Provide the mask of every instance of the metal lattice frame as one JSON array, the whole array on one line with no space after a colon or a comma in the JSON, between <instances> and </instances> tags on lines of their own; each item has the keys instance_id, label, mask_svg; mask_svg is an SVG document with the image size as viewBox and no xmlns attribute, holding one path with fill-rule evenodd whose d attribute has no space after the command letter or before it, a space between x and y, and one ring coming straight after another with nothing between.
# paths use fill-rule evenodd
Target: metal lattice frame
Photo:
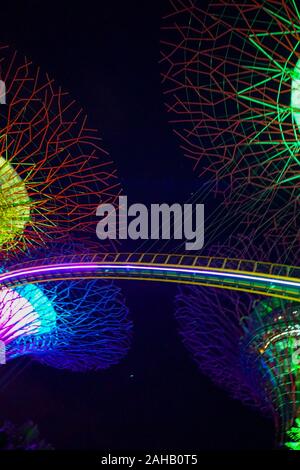
<instances>
[{"instance_id":1,"label":"metal lattice frame","mask_svg":"<svg viewBox=\"0 0 300 470\"><path fill-rule=\"evenodd\" d=\"M264 412L273 416L280 442L283 443L286 438L286 433L295 422L300 412L299 364L294 362L294 357L297 353L300 336L300 298L295 298L293 302L277 298L266 298L263 294L257 295L232 291L191 287L180 288L176 300L176 316L181 337L200 369L234 397L246 403L260 408ZM256 248L246 243L240 255L252 255ZM214 247L211 252L216 253L224 251L225 247ZM268 257L268 253L260 254L258 249L257 256Z\"/></svg>"},{"instance_id":2,"label":"metal lattice frame","mask_svg":"<svg viewBox=\"0 0 300 470\"><path fill-rule=\"evenodd\" d=\"M104 369L119 362L129 350L132 333L132 325L124 299L119 288L107 281L78 279L71 281L48 282L38 287L31 284L12 289L1 289L0 339L5 345L5 353L7 361L22 356L29 356L46 365L57 368L64 368L76 371ZM19 294L19 299L11 294ZM26 304L19 300L26 299Z\"/></svg>"},{"instance_id":3,"label":"metal lattice frame","mask_svg":"<svg viewBox=\"0 0 300 470\"><path fill-rule=\"evenodd\" d=\"M169 13L165 16L162 31L162 77L170 120L180 140L185 155L192 160L195 171L200 175L207 174L215 184L215 190L225 195L228 216L222 219L222 225L230 225L232 231L257 234L260 244L263 237L271 238L286 251L288 263L295 262L294 252L299 247L299 106L298 99L300 46L300 16L296 1L224 0L209 2L208 9L204 10L200 1L188 0L171 0Z\"/></svg>"},{"instance_id":4,"label":"metal lattice frame","mask_svg":"<svg viewBox=\"0 0 300 470\"><path fill-rule=\"evenodd\" d=\"M0 121L1 125L0 140L0 243L2 251L15 249L24 250L33 245L38 245L69 236L77 232L83 237L95 228L95 212L100 199L104 202L114 202L120 192L116 171L106 151L102 149L98 134L87 126L87 119L82 110L57 84L27 59L21 57L8 47L0 45L0 78L6 84L7 104L0 106Z\"/></svg>"}]
</instances>

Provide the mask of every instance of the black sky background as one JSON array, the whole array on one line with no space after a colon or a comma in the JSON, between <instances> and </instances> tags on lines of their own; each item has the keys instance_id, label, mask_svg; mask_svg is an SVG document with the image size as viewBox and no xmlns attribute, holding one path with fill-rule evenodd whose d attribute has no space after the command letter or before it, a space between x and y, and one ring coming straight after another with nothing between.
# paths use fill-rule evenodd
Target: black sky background
<instances>
[{"instance_id":1,"label":"black sky background","mask_svg":"<svg viewBox=\"0 0 300 470\"><path fill-rule=\"evenodd\" d=\"M231 399L202 375L181 343L176 330L173 305L176 288L168 285L122 282L135 325L135 335L130 353L122 363L105 372L80 375L31 364L0 392L0 420L7 418L19 424L30 418L38 423L42 434L57 449L142 450L249 449L273 447L272 424L254 411ZM184 202L200 183L194 176L167 121L160 82L159 47L161 16L168 8L168 1L94 1L86 0L78 3L62 1L14 1L1 5L0 41L10 44L46 71L83 106L89 117L91 127L99 128L106 148L117 165L124 191L134 202Z\"/></svg>"}]
</instances>

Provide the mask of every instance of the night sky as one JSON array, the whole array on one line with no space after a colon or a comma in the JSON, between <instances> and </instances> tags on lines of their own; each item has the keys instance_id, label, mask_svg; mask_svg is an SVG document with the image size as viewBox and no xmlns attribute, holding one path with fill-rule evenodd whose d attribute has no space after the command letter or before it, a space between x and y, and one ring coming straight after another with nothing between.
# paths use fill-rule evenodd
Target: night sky
<instances>
[{"instance_id":1,"label":"night sky","mask_svg":"<svg viewBox=\"0 0 300 470\"><path fill-rule=\"evenodd\" d=\"M176 328L173 303L177 287L157 284L133 283L127 282L118 283L123 287L135 326L133 345L127 357L118 365L104 372L80 374L56 370L32 363L0 392L1 399L0 420L9 419L17 423L30 419L38 423L42 436L57 449L182 450L271 448L273 444L273 425L256 412L231 399L202 375L181 343ZM93 2L86 0L80 3L27 1L1 3L0 40L9 44L38 64L78 101L88 114L90 125L100 130L104 145L117 165L124 191L133 202L184 202L200 183L193 175L189 162L184 159L165 112L160 80L159 47L161 16L167 9L167 0L156 2L135 1Z\"/></svg>"}]
</instances>

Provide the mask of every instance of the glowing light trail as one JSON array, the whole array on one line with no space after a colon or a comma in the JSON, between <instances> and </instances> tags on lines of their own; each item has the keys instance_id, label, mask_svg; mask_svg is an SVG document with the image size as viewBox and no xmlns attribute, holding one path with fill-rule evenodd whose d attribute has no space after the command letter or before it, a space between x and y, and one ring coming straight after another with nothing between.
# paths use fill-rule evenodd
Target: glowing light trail
<instances>
[{"instance_id":1,"label":"glowing light trail","mask_svg":"<svg viewBox=\"0 0 300 470\"><path fill-rule=\"evenodd\" d=\"M300 298L300 280L289 276L278 276L271 274L260 273L256 274L249 272L216 268L207 268L183 267L171 265L155 265L151 264L134 262L130 263L122 262L109 263L101 262L94 263L88 262L82 262L78 263L71 263L44 265L23 268L14 270L0 274L0 282L4 285L12 285L25 282L42 282L50 279L65 279L81 277L103 278L157 280L168 282L188 283L202 285L213 285L222 288L230 288L249 292L262 292L267 295L286 298L294 300Z\"/></svg>"}]
</instances>

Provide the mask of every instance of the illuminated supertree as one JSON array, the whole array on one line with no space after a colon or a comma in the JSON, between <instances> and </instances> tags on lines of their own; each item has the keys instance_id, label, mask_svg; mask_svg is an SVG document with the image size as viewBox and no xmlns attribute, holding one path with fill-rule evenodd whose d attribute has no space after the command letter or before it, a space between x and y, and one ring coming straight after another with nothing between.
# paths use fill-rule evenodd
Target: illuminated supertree
<instances>
[{"instance_id":1,"label":"illuminated supertree","mask_svg":"<svg viewBox=\"0 0 300 470\"><path fill-rule=\"evenodd\" d=\"M99 138L94 130L87 127L87 119L83 112L69 96L51 79L37 68L26 58L22 58L8 47L0 45L0 78L6 87L6 104L0 104L0 246L2 253L13 249L24 250L31 246L42 244L78 233L81 238L91 230L96 209L99 202L114 202L120 190L115 170L107 153L100 147Z\"/></svg>"},{"instance_id":2,"label":"illuminated supertree","mask_svg":"<svg viewBox=\"0 0 300 470\"><path fill-rule=\"evenodd\" d=\"M256 295L231 291L190 287L181 287L176 299L176 313L180 334L185 345L191 353L200 369L234 397L249 405L257 407L267 414L273 416L280 443L288 443L289 447L295 449L300 447L296 440L300 411L300 299L298 304L275 298L266 298ZM238 259L243 259L245 256L259 261L270 256L267 252L263 253L246 239L231 240L230 248ZM214 247L213 253L223 252L225 247Z\"/></svg>"},{"instance_id":3,"label":"illuminated supertree","mask_svg":"<svg viewBox=\"0 0 300 470\"><path fill-rule=\"evenodd\" d=\"M1 93L6 92L6 104L0 106L1 131L0 138L0 247L2 262L1 270L10 268L11 264L17 262L22 265L26 260L38 257L46 258L51 255L85 253L96 243L89 239L88 248L84 241L92 230L96 208L100 201L114 203L120 191L115 170L107 154L99 145L100 140L94 130L87 128L86 119L81 109L45 74L5 46L0 46L0 65ZM0 292L0 362L5 363L15 358L28 356L46 365L78 371L104 369L119 362L129 348L132 326L120 289L109 282L93 280L48 281L40 285L27 283L11 287L2 286Z\"/></svg>"},{"instance_id":4,"label":"illuminated supertree","mask_svg":"<svg viewBox=\"0 0 300 470\"><path fill-rule=\"evenodd\" d=\"M163 82L166 86L167 108L185 154L193 161L195 171L201 176L209 177L216 195L221 195L222 203L211 239L222 239L226 233L229 243L225 246L212 246L207 250L208 254L248 259L298 263L299 249L299 100L300 17L296 2L273 0L267 1L253 0L208 2L207 8L198 0L172 0L170 12L165 17L162 46ZM290 448L298 449L300 405L298 343L300 335L300 305L277 299L270 300L257 296L213 289L183 287L176 299L177 317L182 338L201 369L235 397L273 414L281 443L286 442Z\"/></svg>"},{"instance_id":5,"label":"illuminated supertree","mask_svg":"<svg viewBox=\"0 0 300 470\"><path fill-rule=\"evenodd\" d=\"M59 368L65 368L76 371L104 369L119 362L128 351L131 337L132 323L128 317L128 312L119 288L108 282L96 280L76 280L70 281L47 282L41 286L30 284L12 288L2 288L0 295L0 327L1 355L2 363L21 356L27 355L44 364Z\"/></svg>"},{"instance_id":6,"label":"illuminated supertree","mask_svg":"<svg viewBox=\"0 0 300 470\"><path fill-rule=\"evenodd\" d=\"M215 190L224 196L227 209L227 218L221 222L234 228L239 217L240 231L247 232L250 225L256 227L257 239L268 237L288 251L298 247L299 233L299 151L300 121L299 117L300 63L300 17L297 3L292 0L244 0L237 2L230 0L210 1L206 9L198 0L171 0L169 13L164 17L162 48L162 76L170 119L181 142L185 155L192 160L195 171L200 175L208 175L215 184Z\"/></svg>"}]
</instances>

